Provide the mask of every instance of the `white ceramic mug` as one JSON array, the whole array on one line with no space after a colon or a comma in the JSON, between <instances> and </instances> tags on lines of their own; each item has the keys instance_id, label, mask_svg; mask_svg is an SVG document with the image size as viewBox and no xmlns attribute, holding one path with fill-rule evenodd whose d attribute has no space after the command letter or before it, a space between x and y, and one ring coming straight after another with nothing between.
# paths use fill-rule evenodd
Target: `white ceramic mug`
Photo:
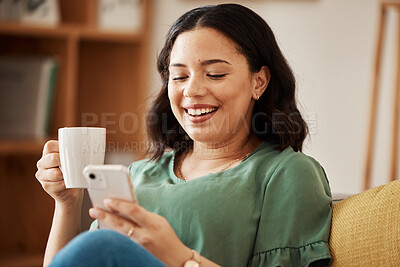
<instances>
[{"instance_id":1,"label":"white ceramic mug","mask_svg":"<svg viewBox=\"0 0 400 267\"><path fill-rule=\"evenodd\" d=\"M64 179L66 188L87 188L87 184L85 179L82 174L82 171L86 165L91 164L97 165L104 164L106 137L106 128L86 127L66 127L58 129L59 148L59 152L61 164L61 169Z\"/></svg>"}]
</instances>

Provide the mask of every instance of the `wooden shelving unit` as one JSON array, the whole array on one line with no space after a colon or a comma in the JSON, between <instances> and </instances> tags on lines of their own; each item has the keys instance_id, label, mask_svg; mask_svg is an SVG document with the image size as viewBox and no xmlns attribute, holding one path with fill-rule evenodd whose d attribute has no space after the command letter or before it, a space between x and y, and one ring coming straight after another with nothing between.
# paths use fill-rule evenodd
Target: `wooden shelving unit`
<instances>
[{"instance_id":1,"label":"wooden shelving unit","mask_svg":"<svg viewBox=\"0 0 400 267\"><path fill-rule=\"evenodd\" d=\"M56 138L58 128L68 126L101 126L107 128L107 149L113 151L129 149L138 158L143 156L144 131L143 126L149 88L148 82L150 29L152 0L143 0L142 27L135 32L109 31L101 30L96 27L97 0L60 0L61 24L55 27L48 27L5 22L0 22L0 55L51 55L57 58L59 65L55 102L52 117L50 140ZM50 228L54 206L53 200L44 192L34 176L36 171L36 162L41 156L41 151L46 140L0 140L0 197L2 214L0 218L0 263L15 264L19 266L36 266L42 263L37 259L42 257Z\"/></svg>"}]
</instances>

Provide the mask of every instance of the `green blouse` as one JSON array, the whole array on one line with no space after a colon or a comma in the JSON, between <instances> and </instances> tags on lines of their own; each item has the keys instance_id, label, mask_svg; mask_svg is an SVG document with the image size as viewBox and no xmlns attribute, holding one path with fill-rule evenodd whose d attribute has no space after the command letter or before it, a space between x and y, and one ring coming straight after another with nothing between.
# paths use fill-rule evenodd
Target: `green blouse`
<instances>
[{"instance_id":1,"label":"green blouse","mask_svg":"<svg viewBox=\"0 0 400 267\"><path fill-rule=\"evenodd\" d=\"M221 172L213 173L188 181L181 180L174 173L174 152L167 152L158 163L146 160L131 163L130 172L139 203L145 208L166 218L182 242L188 247L197 251L203 256L220 265L229 267L240 266L311 266L318 261L317 266L328 266L331 258L328 244L331 221L331 195L328 181L323 169L317 161L305 154L294 152L291 147L281 152L265 141L237 166Z\"/></svg>"}]
</instances>

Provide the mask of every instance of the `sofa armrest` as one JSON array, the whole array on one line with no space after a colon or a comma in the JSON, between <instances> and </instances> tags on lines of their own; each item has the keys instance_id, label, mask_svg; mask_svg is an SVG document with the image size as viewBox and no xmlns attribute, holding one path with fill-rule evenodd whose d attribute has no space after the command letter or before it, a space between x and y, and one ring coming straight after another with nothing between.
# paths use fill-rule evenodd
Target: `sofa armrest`
<instances>
[{"instance_id":1,"label":"sofa armrest","mask_svg":"<svg viewBox=\"0 0 400 267\"><path fill-rule=\"evenodd\" d=\"M330 237L330 247L333 260L332 266L400 266L400 181L395 181L385 185L379 186L355 195L333 204L331 236Z\"/></svg>"}]
</instances>

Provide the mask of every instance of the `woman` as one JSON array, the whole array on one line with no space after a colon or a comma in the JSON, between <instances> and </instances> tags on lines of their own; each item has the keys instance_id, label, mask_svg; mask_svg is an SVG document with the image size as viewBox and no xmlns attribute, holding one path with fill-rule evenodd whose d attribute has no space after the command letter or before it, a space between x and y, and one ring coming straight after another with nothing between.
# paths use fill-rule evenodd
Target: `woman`
<instances>
[{"instance_id":1,"label":"woman","mask_svg":"<svg viewBox=\"0 0 400 267\"><path fill-rule=\"evenodd\" d=\"M56 201L55 215L46 251L45 264L49 263L59 250L51 265L57 266L78 265L159 266L303 266L329 266L330 256L328 243L331 217L331 197L328 182L321 166L313 159L301 153L303 142L307 134L307 127L296 106L294 77L275 40L273 33L265 21L251 10L237 4L225 4L194 9L181 16L171 28L158 59L158 67L163 83L161 90L148 114L160 118L156 123L148 125L151 144L150 159L133 163L129 168L140 205L118 200L107 200L104 204L116 212L111 213L95 208L90 209L90 215L112 227L115 231L100 230L82 234L65 246L79 232L82 191L66 189L59 171L58 143L54 140L46 144L42 158L38 163L37 177L45 189ZM96 220L91 229L97 228Z\"/></svg>"}]
</instances>

